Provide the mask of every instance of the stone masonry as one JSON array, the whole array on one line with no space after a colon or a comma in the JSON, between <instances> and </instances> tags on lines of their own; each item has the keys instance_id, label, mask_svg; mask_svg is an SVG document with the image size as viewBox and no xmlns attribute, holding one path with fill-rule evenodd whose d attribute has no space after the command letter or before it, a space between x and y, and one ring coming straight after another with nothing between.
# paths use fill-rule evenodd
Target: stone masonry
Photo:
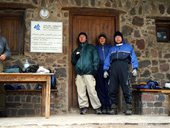
<instances>
[{"instance_id":1,"label":"stone masonry","mask_svg":"<svg viewBox=\"0 0 170 128\"><path fill-rule=\"evenodd\" d=\"M63 7L78 7L76 8L84 7L93 8L110 9L114 9L123 11L124 13L120 15L119 24L120 31L122 31L126 39L133 45L139 61L139 74L137 78L136 82L146 81L150 79L155 80L162 86L163 86L165 82L170 81L170 43L158 43L156 39L156 34L155 17L170 17L170 0L43 0L1 0L0 3L17 3L22 5L29 4L35 7L33 8L27 8L25 11L25 30L24 55L12 56L11 60L7 61L7 65L14 64L22 64L26 57L30 63L35 64L37 63L51 69L56 75L57 79L57 88L58 92L56 96L55 108L57 112L68 112L68 89L69 60L70 56L68 47L69 45L69 10L62 10ZM39 15L39 10L45 5L50 12L50 17L43 21L58 21L63 22L63 53L61 54L32 53L29 52L30 46L30 21L42 20ZM142 94L143 106L148 106L159 107L162 101L157 100L157 97L159 100L159 95ZM146 110L147 112L154 113L158 113L163 110ZM152 97L152 100L156 100L156 101L151 102L148 98ZM16 100L21 98L14 96ZM167 101L166 95L164 98L165 102ZM29 106L28 104L25 106Z\"/></svg>"},{"instance_id":2,"label":"stone masonry","mask_svg":"<svg viewBox=\"0 0 170 128\"><path fill-rule=\"evenodd\" d=\"M7 91L5 95L6 95L6 104L5 106L6 112L3 116L11 117L26 116L41 116L41 91L39 91L35 90L37 91L28 92L24 91L20 92L14 91ZM56 101L55 96L56 98L56 92L52 92L51 95L51 105L50 111L51 109L51 115L55 114L56 113L55 110L56 106L55 105Z\"/></svg>"},{"instance_id":3,"label":"stone masonry","mask_svg":"<svg viewBox=\"0 0 170 128\"><path fill-rule=\"evenodd\" d=\"M149 115L167 115L165 116L169 115L169 108L168 95L164 94L157 93L141 92L133 92L134 104L134 114Z\"/></svg>"}]
</instances>

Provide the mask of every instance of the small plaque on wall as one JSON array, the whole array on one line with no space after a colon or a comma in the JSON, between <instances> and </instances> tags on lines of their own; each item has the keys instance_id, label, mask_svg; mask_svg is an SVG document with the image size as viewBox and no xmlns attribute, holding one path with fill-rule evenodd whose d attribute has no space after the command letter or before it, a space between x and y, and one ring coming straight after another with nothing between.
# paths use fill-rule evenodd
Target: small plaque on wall
<instances>
[{"instance_id":1,"label":"small plaque on wall","mask_svg":"<svg viewBox=\"0 0 170 128\"><path fill-rule=\"evenodd\" d=\"M31 42L30 51L32 52L36 52L53 53L62 53L62 48L63 30L63 26L62 22L55 22L37 21L31 21Z\"/></svg>"}]
</instances>

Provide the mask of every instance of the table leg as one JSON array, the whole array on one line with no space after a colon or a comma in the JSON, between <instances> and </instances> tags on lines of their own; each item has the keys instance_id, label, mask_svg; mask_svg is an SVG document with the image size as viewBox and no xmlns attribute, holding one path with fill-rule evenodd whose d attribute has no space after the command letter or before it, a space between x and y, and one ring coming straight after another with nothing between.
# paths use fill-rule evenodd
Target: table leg
<instances>
[{"instance_id":1,"label":"table leg","mask_svg":"<svg viewBox=\"0 0 170 128\"><path fill-rule=\"evenodd\" d=\"M48 118L50 117L50 94L51 80L51 76L48 76L48 80L47 78L45 89L46 87L45 92L46 90L45 101L45 117Z\"/></svg>"},{"instance_id":2,"label":"table leg","mask_svg":"<svg viewBox=\"0 0 170 128\"><path fill-rule=\"evenodd\" d=\"M170 94L168 94L168 112L169 110L168 115L169 117L170 115Z\"/></svg>"},{"instance_id":3,"label":"table leg","mask_svg":"<svg viewBox=\"0 0 170 128\"><path fill-rule=\"evenodd\" d=\"M46 101L45 103L46 93L46 83L43 83L42 88L42 94L41 105L42 103L41 108L41 112L42 116L45 116L45 105Z\"/></svg>"}]
</instances>

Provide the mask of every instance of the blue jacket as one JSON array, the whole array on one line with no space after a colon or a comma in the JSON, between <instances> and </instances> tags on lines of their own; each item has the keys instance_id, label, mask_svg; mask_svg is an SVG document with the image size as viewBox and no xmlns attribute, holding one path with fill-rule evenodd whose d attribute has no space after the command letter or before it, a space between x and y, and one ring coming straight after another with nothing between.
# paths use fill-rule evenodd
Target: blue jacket
<instances>
[{"instance_id":1,"label":"blue jacket","mask_svg":"<svg viewBox=\"0 0 170 128\"><path fill-rule=\"evenodd\" d=\"M115 45L110 48L108 56L106 58L106 60L105 60L103 69L106 70L108 70L110 66L110 64L114 62L115 61L119 60L123 61L127 61L127 62L132 64L132 68L134 69L138 69L138 61L136 55L132 46L133 45L129 45L131 44L125 42L124 40L123 43L123 44L119 46L117 46Z\"/></svg>"},{"instance_id":2,"label":"blue jacket","mask_svg":"<svg viewBox=\"0 0 170 128\"><path fill-rule=\"evenodd\" d=\"M109 52L109 50L111 47L111 45L109 44L103 44L105 45L98 44L97 46L96 44L96 48L98 52L100 59L100 63L98 64L103 65L104 65L104 62Z\"/></svg>"}]
</instances>

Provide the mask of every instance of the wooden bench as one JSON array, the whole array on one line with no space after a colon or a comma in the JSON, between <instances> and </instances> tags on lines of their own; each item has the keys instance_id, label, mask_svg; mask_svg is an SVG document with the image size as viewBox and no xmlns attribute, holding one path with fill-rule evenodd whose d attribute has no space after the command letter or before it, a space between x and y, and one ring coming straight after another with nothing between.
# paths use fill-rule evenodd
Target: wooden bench
<instances>
[{"instance_id":1,"label":"wooden bench","mask_svg":"<svg viewBox=\"0 0 170 128\"><path fill-rule=\"evenodd\" d=\"M42 115L46 117L44 118L49 118L50 116L50 94L51 90L50 92L51 82L51 75L53 75L53 73L42 74L38 73L0 73L0 83L42 83L42 106L41 104Z\"/></svg>"},{"instance_id":2,"label":"wooden bench","mask_svg":"<svg viewBox=\"0 0 170 128\"><path fill-rule=\"evenodd\" d=\"M138 89L135 91L146 92L157 93L160 92L158 93L170 94L170 89Z\"/></svg>"}]
</instances>

